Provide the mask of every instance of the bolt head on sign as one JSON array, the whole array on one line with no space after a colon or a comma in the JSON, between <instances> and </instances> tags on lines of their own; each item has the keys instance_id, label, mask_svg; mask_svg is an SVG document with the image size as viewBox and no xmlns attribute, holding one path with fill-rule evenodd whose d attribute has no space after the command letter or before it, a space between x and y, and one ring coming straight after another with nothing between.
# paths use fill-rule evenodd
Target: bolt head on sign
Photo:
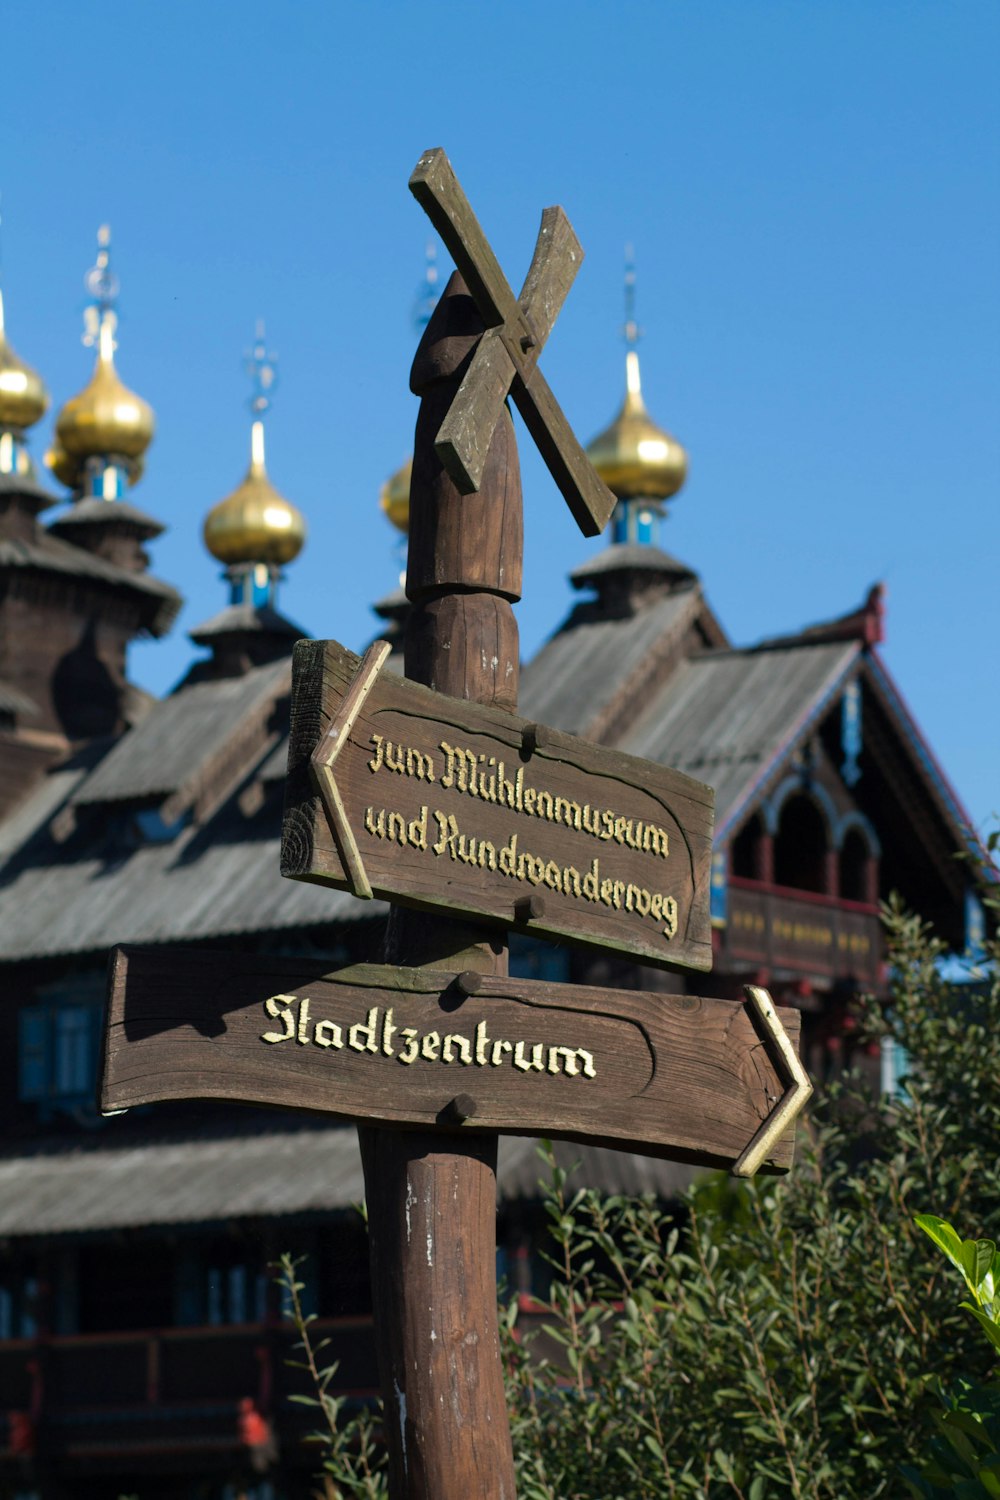
<instances>
[{"instance_id":1,"label":"bolt head on sign","mask_svg":"<svg viewBox=\"0 0 1000 1500\"><path fill-rule=\"evenodd\" d=\"M381 669L390 647L379 641L361 659L335 642L301 641L294 650L292 727L282 848L282 874L418 907L461 914L634 955L647 962L705 970L711 967L709 888L714 796L710 788L676 771L516 717L498 708L455 699Z\"/></svg>"}]
</instances>

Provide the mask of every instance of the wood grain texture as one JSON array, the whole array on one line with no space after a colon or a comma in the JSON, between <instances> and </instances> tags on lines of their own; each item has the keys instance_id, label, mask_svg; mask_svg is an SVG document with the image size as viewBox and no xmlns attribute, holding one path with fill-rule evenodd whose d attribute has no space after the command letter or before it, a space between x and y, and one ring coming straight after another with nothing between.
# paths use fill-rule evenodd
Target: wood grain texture
<instances>
[{"instance_id":1,"label":"wood grain texture","mask_svg":"<svg viewBox=\"0 0 1000 1500\"><path fill-rule=\"evenodd\" d=\"M445 468L433 444L450 407L453 390L451 382L441 382L424 395L417 424L410 496L418 487L425 500L417 509L411 503L406 588L409 597L418 602L434 592L459 586L489 590L513 601L521 598L523 549L519 467L512 418L501 400L499 417L487 440L488 450L484 459L482 484L478 493L463 495Z\"/></svg>"},{"instance_id":2,"label":"wood grain texture","mask_svg":"<svg viewBox=\"0 0 1000 1500\"><path fill-rule=\"evenodd\" d=\"M390 1494L398 1500L515 1500L513 1462L504 1400L496 1306L495 1249L497 1136L464 1137L459 1151L442 1135L365 1130L360 1133L366 1182L379 1184L379 1212L369 1215L372 1275L376 1301L380 1362L392 1381L385 1410L390 1456Z\"/></svg>"},{"instance_id":3,"label":"wood grain texture","mask_svg":"<svg viewBox=\"0 0 1000 1500\"><path fill-rule=\"evenodd\" d=\"M496 1135L454 1130L431 1145L426 1135L364 1126L359 1129L366 1181L376 1333L389 1451L391 1500L493 1500L515 1496L514 1469L497 1329L495 1192ZM488 462L477 504L481 519L471 526L460 508L444 499L426 406L456 392L465 368L462 325L469 300L459 280L452 279L438 308L445 323L445 338L429 325L414 363L413 380L421 395L410 496L410 535L434 536L433 555L422 564L434 576L453 580L418 602L409 619L404 647L408 676L500 710L516 705L518 666L517 631L508 594L520 591L522 539L520 482L514 446L499 423L493 445L505 464ZM433 960L500 975L506 974L506 934L473 922L392 907L384 955L412 967ZM466 1113L451 1100L445 1110L453 1124Z\"/></svg>"},{"instance_id":4,"label":"wood grain texture","mask_svg":"<svg viewBox=\"0 0 1000 1500\"><path fill-rule=\"evenodd\" d=\"M449 697L385 672L375 683L335 764L336 778L373 892L410 905L482 917L504 925L523 920L522 898L537 894L545 905L529 924L540 933L635 954L648 961L707 970L711 963L709 891L713 796L709 787L666 768L521 719L499 707L459 700L474 672L497 698L505 687L496 674L515 682L514 639L500 640L505 603L474 595L452 595L427 607L408 632L407 663L449 687ZM360 659L335 642L300 642L295 649L293 712L282 855L283 874L343 888L350 887L336 839L307 774L308 758L350 691ZM463 639L462 624L476 622Z\"/></svg>"},{"instance_id":5,"label":"wood grain texture","mask_svg":"<svg viewBox=\"0 0 1000 1500\"><path fill-rule=\"evenodd\" d=\"M786 1090L779 1060L742 1002L475 975L471 984L451 972L366 964L329 974L315 961L181 949L116 949L112 965L100 1108L122 1109L164 1099L219 1098L317 1111L376 1124L432 1130L454 1126L453 1099L465 1094L475 1107L461 1131L551 1136L729 1169ZM767 1170L783 1171L792 1164L794 1132L776 1146ZM778 1013L794 1045L799 1037L799 1013L788 1008Z\"/></svg>"}]
</instances>

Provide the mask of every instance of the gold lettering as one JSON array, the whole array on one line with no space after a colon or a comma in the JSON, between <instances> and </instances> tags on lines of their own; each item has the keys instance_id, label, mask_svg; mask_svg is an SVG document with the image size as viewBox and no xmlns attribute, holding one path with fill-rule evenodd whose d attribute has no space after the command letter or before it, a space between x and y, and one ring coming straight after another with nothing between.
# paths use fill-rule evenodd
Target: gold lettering
<instances>
[{"instance_id":1,"label":"gold lettering","mask_svg":"<svg viewBox=\"0 0 1000 1500\"><path fill-rule=\"evenodd\" d=\"M429 755L413 748L407 747L406 758L406 771L407 775L430 782L435 781L433 758Z\"/></svg>"},{"instance_id":2,"label":"gold lettering","mask_svg":"<svg viewBox=\"0 0 1000 1500\"><path fill-rule=\"evenodd\" d=\"M383 737L377 734L372 734L370 738L375 747L375 754L368 763L368 767L373 774L377 772L383 763L384 747Z\"/></svg>"},{"instance_id":3,"label":"gold lettering","mask_svg":"<svg viewBox=\"0 0 1000 1500\"><path fill-rule=\"evenodd\" d=\"M394 1055L394 1049L391 1043L391 1038L397 1030L393 1022L393 1008L389 1007L385 1013L382 1026L381 1049L383 1055L390 1056Z\"/></svg>"},{"instance_id":4,"label":"gold lettering","mask_svg":"<svg viewBox=\"0 0 1000 1500\"><path fill-rule=\"evenodd\" d=\"M515 1067L523 1071L535 1070L540 1072L544 1070L543 1054L544 1050L544 1043L532 1044L530 1060L525 1058L525 1045L524 1041L518 1041L515 1046L513 1062Z\"/></svg>"},{"instance_id":5,"label":"gold lettering","mask_svg":"<svg viewBox=\"0 0 1000 1500\"><path fill-rule=\"evenodd\" d=\"M420 1051L423 1058L430 1061L437 1061L440 1047L440 1035L435 1030L427 1033L422 1037Z\"/></svg>"},{"instance_id":6,"label":"gold lettering","mask_svg":"<svg viewBox=\"0 0 1000 1500\"><path fill-rule=\"evenodd\" d=\"M583 880L583 895L588 901L596 902L599 898L601 890L601 884L599 880L599 861L595 858Z\"/></svg>"},{"instance_id":7,"label":"gold lettering","mask_svg":"<svg viewBox=\"0 0 1000 1500\"><path fill-rule=\"evenodd\" d=\"M378 1007L374 1007L368 1010L366 1023L356 1023L350 1027L348 1044L351 1049L361 1052L366 1051L376 1053L378 1049L376 1038Z\"/></svg>"},{"instance_id":8,"label":"gold lettering","mask_svg":"<svg viewBox=\"0 0 1000 1500\"><path fill-rule=\"evenodd\" d=\"M459 1061L465 1065L470 1065L472 1061L472 1052L469 1040L458 1034L450 1034L444 1038L442 1054L444 1063L451 1063L454 1059L455 1048L459 1053Z\"/></svg>"},{"instance_id":9,"label":"gold lettering","mask_svg":"<svg viewBox=\"0 0 1000 1500\"><path fill-rule=\"evenodd\" d=\"M579 1072L578 1061L582 1064L583 1074L588 1077L596 1076L592 1053L580 1048L575 1049L565 1046L553 1046L549 1048L547 1070L550 1074L555 1075L561 1071L559 1059L562 1059L562 1069L567 1075L577 1076Z\"/></svg>"},{"instance_id":10,"label":"gold lettering","mask_svg":"<svg viewBox=\"0 0 1000 1500\"><path fill-rule=\"evenodd\" d=\"M492 1066L501 1066L503 1059L502 1055L504 1051L509 1052L513 1050L510 1041L499 1039L493 1042L490 1059Z\"/></svg>"},{"instance_id":11,"label":"gold lettering","mask_svg":"<svg viewBox=\"0 0 1000 1500\"><path fill-rule=\"evenodd\" d=\"M487 1049L490 1044L490 1040L487 1033L487 1026L485 1020L479 1022L476 1027L475 1058L477 1065L482 1066L486 1065L487 1059Z\"/></svg>"},{"instance_id":12,"label":"gold lettering","mask_svg":"<svg viewBox=\"0 0 1000 1500\"><path fill-rule=\"evenodd\" d=\"M383 808L375 819L374 815L374 808L370 806L366 809L364 824L366 831L373 836L383 838L385 834L386 813Z\"/></svg>"},{"instance_id":13,"label":"gold lettering","mask_svg":"<svg viewBox=\"0 0 1000 1500\"><path fill-rule=\"evenodd\" d=\"M295 1033L295 1026L292 1008L295 1004L297 997L289 994L280 994L268 998L264 1003L266 1014L273 1019L281 1019L285 1027L284 1032L265 1032L260 1039L267 1043L277 1043L291 1039Z\"/></svg>"},{"instance_id":14,"label":"gold lettering","mask_svg":"<svg viewBox=\"0 0 1000 1500\"><path fill-rule=\"evenodd\" d=\"M419 1034L414 1028L404 1028L401 1033L404 1039L404 1047L398 1054L399 1062L408 1065L415 1061L419 1054Z\"/></svg>"},{"instance_id":15,"label":"gold lettering","mask_svg":"<svg viewBox=\"0 0 1000 1500\"><path fill-rule=\"evenodd\" d=\"M313 1041L320 1047L330 1047L338 1049L343 1047L342 1028L331 1020L323 1019L316 1024Z\"/></svg>"},{"instance_id":16,"label":"gold lettering","mask_svg":"<svg viewBox=\"0 0 1000 1500\"><path fill-rule=\"evenodd\" d=\"M308 997L303 997L300 1001L296 1039L299 1044L308 1044L309 1039L308 1030L310 1001Z\"/></svg>"},{"instance_id":17,"label":"gold lettering","mask_svg":"<svg viewBox=\"0 0 1000 1500\"><path fill-rule=\"evenodd\" d=\"M647 824L643 836L643 850L657 854L664 858L668 857L669 842L667 832L660 828Z\"/></svg>"}]
</instances>

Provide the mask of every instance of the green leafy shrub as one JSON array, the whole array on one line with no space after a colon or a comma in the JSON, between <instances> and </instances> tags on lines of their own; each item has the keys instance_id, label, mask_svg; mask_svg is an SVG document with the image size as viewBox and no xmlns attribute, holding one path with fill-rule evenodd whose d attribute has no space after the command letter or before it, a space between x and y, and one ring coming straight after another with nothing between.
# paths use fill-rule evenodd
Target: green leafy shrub
<instances>
[{"instance_id":1,"label":"green leafy shrub","mask_svg":"<svg viewBox=\"0 0 1000 1500\"><path fill-rule=\"evenodd\" d=\"M912 1494L922 1500L951 1497L955 1500L977 1500L981 1497L1000 1497L1000 1382L984 1383L959 1375L951 1389L939 1389L941 1409L933 1413L936 1435L930 1444L930 1457L919 1470L905 1465L902 1472ZM946 1220L930 1215L915 1215L915 1222L929 1236L961 1274L974 1301L959 1304L976 1318L994 1351L1000 1352L1000 1255L993 1240L963 1240Z\"/></svg>"},{"instance_id":2,"label":"green leafy shrub","mask_svg":"<svg viewBox=\"0 0 1000 1500\"><path fill-rule=\"evenodd\" d=\"M860 1019L869 1037L891 1036L910 1058L903 1096L877 1099L851 1077L824 1092L800 1137L799 1160L790 1177L739 1184L717 1175L697 1182L677 1216L648 1201L580 1191L549 1154L544 1192L550 1232L549 1281L542 1304L544 1331L532 1337L516 1301L502 1317L520 1500L778 1500L875 1500L900 1494L902 1466L926 1448L925 1417L936 1379L952 1396L950 1435L964 1435L970 1390L988 1378L992 1352L974 1319L957 1307L947 1277L927 1266L926 1243L912 1221L922 1205L933 1201L963 1223L995 1225L1000 1207L1000 992L994 944L977 985L952 983L941 971L942 947L919 921L894 906L886 914L894 967L892 1005L887 1015L871 1005ZM338 1440L336 1481L343 1496L377 1496L380 1473L348 1472L360 1445L353 1434ZM947 1491L976 1497L995 1490Z\"/></svg>"}]
</instances>

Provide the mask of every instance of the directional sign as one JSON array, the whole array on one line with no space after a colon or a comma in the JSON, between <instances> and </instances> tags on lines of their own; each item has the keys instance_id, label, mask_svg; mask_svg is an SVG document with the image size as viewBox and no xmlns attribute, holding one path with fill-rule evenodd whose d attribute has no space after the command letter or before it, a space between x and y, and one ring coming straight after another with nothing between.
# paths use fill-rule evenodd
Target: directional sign
<instances>
[{"instance_id":1,"label":"directional sign","mask_svg":"<svg viewBox=\"0 0 1000 1500\"><path fill-rule=\"evenodd\" d=\"M379 641L362 660L335 642L299 642L294 651L292 724L282 848L282 874L351 890L358 897L381 896L414 906L463 912L555 937L621 950L656 963L707 970L711 965L709 890L713 797L711 789L675 771L518 718L504 711L451 698L380 669L390 647Z\"/></svg>"},{"instance_id":2,"label":"directional sign","mask_svg":"<svg viewBox=\"0 0 1000 1500\"><path fill-rule=\"evenodd\" d=\"M374 1123L425 1128L434 1126L573 1139L739 1171L787 1171L793 1157L794 1131L788 1129L811 1090L794 1053L800 1020L797 1010L775 1010L765 990L747 994L749 1003L380 966L360 965L330 974L314 961L185 949L125 948L113 954L101 1102L104 1112L167 1099L218 1098L321 1111Z\"/></svg>"},{"instance_id":3,"label":"directional sign","mask_svg":"<svg viewBox=\"0 0 1000 1500\"><path fill-rule=\"evenodd\" d=\"M585 454L536 362L584 256L582 249L562 208L545 209L533 259L519 300L515 297L442 149L424 152L408 184L452 255L487 327L434 446L459 489L468 494L479 488L493 431L509 392L584 535L597 535L606 526L616 502Z\"/></svg>"}]
</instances>

